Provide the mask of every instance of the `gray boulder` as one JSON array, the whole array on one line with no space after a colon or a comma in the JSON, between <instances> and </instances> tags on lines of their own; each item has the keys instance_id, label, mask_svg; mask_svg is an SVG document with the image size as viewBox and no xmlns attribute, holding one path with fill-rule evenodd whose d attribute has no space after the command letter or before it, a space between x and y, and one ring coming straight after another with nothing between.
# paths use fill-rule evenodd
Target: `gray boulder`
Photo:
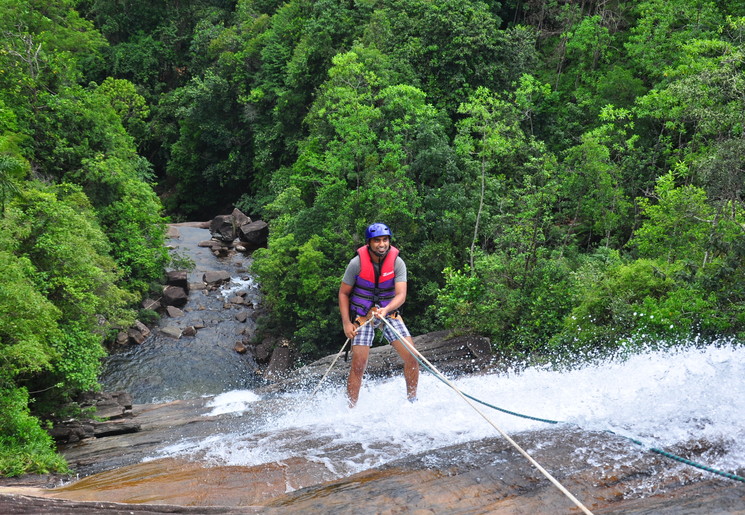
<instances>
[{"instance_id":1,"label":"gray boulder","mask_svg":"<svg viewBox=\"0 0 745 515\"><path fill-rule=\"evenodd\" d=\"M245 243L245 247L253 249L264 247L267 243L269 230L268 225L266 222L259 220L239 227L238 236L241 241Z\"/></svg>"}]
</instances>

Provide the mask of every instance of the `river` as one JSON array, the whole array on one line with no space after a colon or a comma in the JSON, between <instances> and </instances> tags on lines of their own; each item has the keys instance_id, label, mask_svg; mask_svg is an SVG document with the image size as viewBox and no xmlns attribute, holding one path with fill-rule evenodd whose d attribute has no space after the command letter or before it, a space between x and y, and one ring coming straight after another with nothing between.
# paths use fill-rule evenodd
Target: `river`
<instances>
[{"instance_id":1,"label":"river","mask_svg":"<svg viewBox=\"0 0 745 515\"><path fill-rule=\"evenodd\" d=\"M234 316L243 308L233 305L226 307L227 300L238 294L243 294L247 305L261 305L261 295L258 287L248 274L251 261L250 255L236 254L216 258L209 247L199 246L200 242L208 241L211 236L209 230L185 224L176 226L177 235L169 240L170 250L193 264L188 273L188 282L193 285L200 284L205 273L211 271L228 271L234 279L216 291L197 289L191 291L182 316L174 319L164 315L158 327L177 325L180 329L195 325L202 326L193 337L174 338L162 333L156 328L144 344L130 346L107 357L100 380L105 391L125 390L129 392L137 403L163 402L219 393L232 389L245 389L263 384L263 379L256 374L257 366L250 354L239 354L234 351L235 342L251 335L255 327L255 321L250 318L245 322L238 322Z\"/></svg>"}]
</instances>

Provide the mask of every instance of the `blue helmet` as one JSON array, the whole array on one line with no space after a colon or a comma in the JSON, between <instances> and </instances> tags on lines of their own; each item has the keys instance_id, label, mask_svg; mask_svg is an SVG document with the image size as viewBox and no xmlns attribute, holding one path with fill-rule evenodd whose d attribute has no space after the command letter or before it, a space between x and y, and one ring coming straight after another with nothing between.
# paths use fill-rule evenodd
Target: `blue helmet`
<instances>
[{"instance_id":1,"label":"blue helmet","mask_svg":"<svg viewBox=\"0 0 745 515\"><path fill-rule=\"evenodd\" d=\"M387 236L392 237L391 231L387 225L380 223L374 223L368 226L365 232L365 236L366 240L377 237L382 236Z\"/></svg>"}]
</instances>

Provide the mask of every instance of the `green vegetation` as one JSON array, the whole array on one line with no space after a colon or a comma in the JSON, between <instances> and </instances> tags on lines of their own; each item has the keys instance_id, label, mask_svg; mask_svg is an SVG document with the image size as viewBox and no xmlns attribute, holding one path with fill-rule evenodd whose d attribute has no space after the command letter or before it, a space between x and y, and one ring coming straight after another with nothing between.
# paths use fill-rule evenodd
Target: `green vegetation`
<instances>
[{"instance_id":1,"label":"green vegetation","mask_svg":"<svg viewBox=\"0 0 745 515\"><path fill-rule=\"evenodd\" d=\"M134 320L136 306L152 283L160 281L168 256L163 244L165 223L159 201L150 182L153 167L137 151L133 133L144 120L143 97L135 93L134 85L120 79L103 81L100 86L85 79L88 72L103 69L107 42L91 23L80 16L70 0L50 3L0 0L4 15L0 21L0 271L0 364L0 475L15 475L28 472L51 472L67 470L43 427L59 413L60 407L80 392L98 388L99 361L106 353L103 343Z\"/></svg>"},{"instance_id":2,"label":"green vegetation","mask_svg":"<svg viewBox=\"0 0 745 515\"><path fill-rule=\"evenodd\" d=\"M410 288L404 315L415 333L445 327L470 329L491 337L495 347L517 353L575 353L628 348L643 342L745 336L745 21L742 1L663 0L561 1L388 0L347 2L324 0L211 0L148 2L140 0L0 0L0 179L0 314L1 474L63 469L41 427L67 398L95 386L104 341L134 318L139 300L160 277L169 258L163 246L164 212L177 219L207 219L234 206L271 223L269 247L255 252L254 267L272 315L265 328L286 337L305 358L334 351L341 337L335 295L342 272L370 222L387 222L409 266Z\"/></svg>"}]
</instances>

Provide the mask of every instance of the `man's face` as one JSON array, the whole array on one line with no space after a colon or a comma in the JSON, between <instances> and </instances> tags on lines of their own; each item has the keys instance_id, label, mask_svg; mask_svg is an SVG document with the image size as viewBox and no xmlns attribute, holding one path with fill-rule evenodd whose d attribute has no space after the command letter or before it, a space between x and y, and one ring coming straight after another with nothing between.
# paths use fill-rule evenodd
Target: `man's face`
<instances>
[{"instance_id":1,"label":"man's face","mask_svg":"<svg viewBox=\"0 0 745 515\"><path fill-rule=\"evenodd\" d=\"M372 238L368 241L368 244L373 253L380 257L385 256L388 251L390 247L390 236L379 236Z\"/></svg>"}]
</instances>

